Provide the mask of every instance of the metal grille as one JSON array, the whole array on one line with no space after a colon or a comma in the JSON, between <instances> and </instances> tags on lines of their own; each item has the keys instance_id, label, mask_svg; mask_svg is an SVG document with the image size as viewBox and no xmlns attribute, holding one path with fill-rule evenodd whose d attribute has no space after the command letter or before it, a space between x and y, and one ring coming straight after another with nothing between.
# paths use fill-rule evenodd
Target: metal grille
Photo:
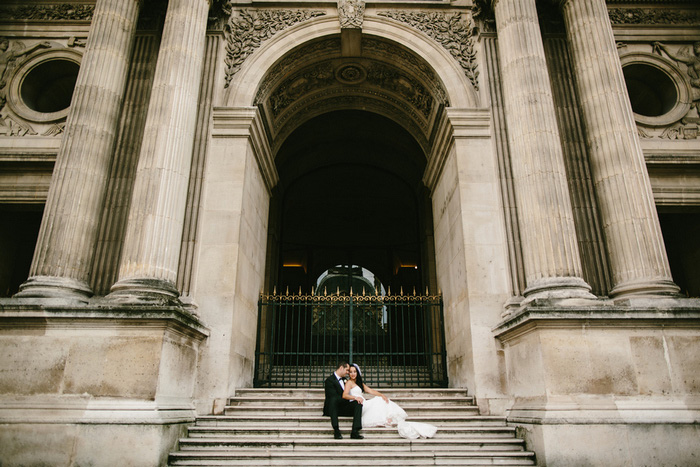
<instances>
[{"instance_id":1,"label":"metal grille","mask_svg":"<svg viewBox=\"0 0 700 467\"><path fill-rule=\"evenodd\" d=\"M438 295L287 295L260 295L254 387L305 387L322 386L325 378L335 369L338 362L345 359L362 367L365 382L383 387L447 387L442 298Z\"/></svg>"}]
</instances>

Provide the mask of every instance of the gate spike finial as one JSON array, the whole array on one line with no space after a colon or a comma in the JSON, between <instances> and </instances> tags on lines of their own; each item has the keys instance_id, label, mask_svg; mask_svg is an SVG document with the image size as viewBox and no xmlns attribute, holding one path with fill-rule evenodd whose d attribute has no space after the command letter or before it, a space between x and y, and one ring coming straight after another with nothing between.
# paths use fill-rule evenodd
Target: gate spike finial
<instances>
[{"instance_id":1,"label":"gate spike finial","mask_svg":"<svg viewBox=\"0 0 700 467\"><path fill-rule=\"evenodd\" d=\"M426 286L426 291L425 295L428 296L429 296L429 293L428 286Z\"/></svg>"},{"instance_id":2,"label":"gate spike finial","mask_svg":"<svg viewBox=\"0 0 700 467\"><path fill-rule=\"evenodd\" d=\"M273 295L276 295L276 286L277 285L273 286Z\"/></svg>"},{"instance_id":3,"label":"gate spike finial","mask_svg":"<svg viewBox=\"0 0 700 467\"><path fill-rule=\"evenodd\" d=\"M400 295L403 296L403 289L401 285L400 290Z\"/></svg>"},{"instance_id":4,"label":"gate spike finial","mask_svg":"<svg viewBox=\"0 0 700 467\"><path fill-rule=\"evenodd\" d=\"M299 286L299 296L303 295L302 294L302 288L303 287Z\"/></svg>"},{"instance_id":5,"label":"gate spike finial","mask_svg":"<svg viewBox=\"0 0 700 467\"><path fill-rule=\"evenodd\" d=\"M353 294L352 285L350 288L350 296L354 295Z\"/></svg>"},{"instance_id":6,"label":"gate spike finial","mask_svg":"<svg viewBox=\"0 0 700 467\"><path fill-rule=\"evenodd\" d=\"M337 293L336 291L337 295L340 295L339 286L337 286Z\"/></svg>"},{"instance_id":7,"label":"gate spike finial","mask_svg":"<svg viewBox=\"0 0 700 467\"><path fill-rule=\"evenodd\" d=\"M391 293L391 290L389 285L388 290L388 294L390 297Z\"/></svg>"},{"instance_id":8,"label":"gate spike finial","mask_svg":"<svg viewBox=\"0 0 700 467\"><path fill-rule=\"evenodd\" d=\"M286 290L285 296L286 294L288 297L289 293L289 285L288 287L287 285Z\"/></svg>"},{"instance_id":9,"label":"gate spike finial","mask_svg":"<svg viewBox=\"0 0 700 467\"><path fill-rule=\"evenodd\" d=\"M366 295L365 286L363 285L362 291L362 295L364 296Z\"/></svg>"},{"instance_id":10,"label":"gate spike finial","mask_svg":"<svg viewBox=\"0 0 700 467\"><path fill-rule=\"evenodd\" d=\"M312 286L311 289L311 295L313 296L315 291L314 288L314 286Z\"/></svg>"},{"instance_id":11,"label":"gate spike finial","mask_svg":"<svg viewBox=\"0 0 700 467\"><path fill-rule=\"evenodd\" d=\"M414 285L413 287L413 296L417 295L416 294L416 289Z\"/></svg>"},{"instance_id":12,"label":"gate spike finial","mask_svg":"<svg viewBox=\"0 0 700 467\"><path fill-rule=\"evenodd\" d=\"M324 296L327 296L327 289L324 285Z\"/></svg>"}]
</instances>

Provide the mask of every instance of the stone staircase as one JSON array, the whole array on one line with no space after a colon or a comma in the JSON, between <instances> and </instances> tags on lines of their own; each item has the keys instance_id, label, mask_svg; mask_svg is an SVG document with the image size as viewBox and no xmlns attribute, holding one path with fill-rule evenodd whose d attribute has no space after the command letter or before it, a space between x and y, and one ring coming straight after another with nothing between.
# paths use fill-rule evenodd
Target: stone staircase
<instances>
[{"instance_id":1,"label":"stone staircase","mask_svg":"<svg viewBox=\"0 0 700 467\"><path fill-rule=\"evenodd\" d=\"M438 432L433 439L406 440L400 437L395 428L372 428L363 430L364 440L350 440L350 417L341 417L340 423L345 439L334 440L329 418L321 416L324 397L322 389L241 389L230 399L223 415L198 417L195 425L189 428L187 437L179 440L179 450L170 454L169 466L325 466L350 465L393 466L483 466L490 465L535 466L534 453L526 451L523 441L515 437L515 429L506 425L504 417L480 415L472 397L468 396L465 390L443 389L381 389L385 394L406 410L409 421L427 422L438 426Z\"/></svg>"}]
</instances>

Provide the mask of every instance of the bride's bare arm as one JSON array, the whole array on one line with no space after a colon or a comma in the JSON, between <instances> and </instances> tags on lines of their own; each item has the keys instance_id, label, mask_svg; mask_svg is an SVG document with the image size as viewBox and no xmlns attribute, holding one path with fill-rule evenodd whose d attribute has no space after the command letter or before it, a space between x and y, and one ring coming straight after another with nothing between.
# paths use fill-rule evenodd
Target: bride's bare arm
<instances>
[{"instance_id":1,"label":"bride's bare arm","mask_svg":"<svg viewBox=\"0 0 700 467\"><path fill-rule=\"evenodd\" d=\"M358 403L362 404L362 399L361 397L357 397L350 394L350 390L357 384L351 381L347 381L345 384L345 388L342 396L344 399L357 401Z\"/></svg>"},{"instance_id":2,"label":"bride's bare arm","mask_svg":"<svg viewBox=\"0 0 700 467\"><path fill-rule=\"evenodd\" d=\"M364 385L364 391L375 396L381 397L384 401L388 403L389 399L384 395L380 392L376 390L371 388L365 384Z\"/></svg>"}]
</instances>

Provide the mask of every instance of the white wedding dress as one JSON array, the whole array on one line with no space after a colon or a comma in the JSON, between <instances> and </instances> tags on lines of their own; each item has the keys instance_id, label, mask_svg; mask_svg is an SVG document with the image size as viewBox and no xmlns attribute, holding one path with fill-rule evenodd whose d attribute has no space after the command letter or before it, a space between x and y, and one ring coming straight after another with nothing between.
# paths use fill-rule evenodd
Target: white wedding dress
<instances>
[{"instance_id":1,"label":"white wedding dress","mask_svg":"<svg viewBox=\"0 0 700 467\"><path fill-rule=\"evenodd\" d=\"M414 422L410 422L406 421L407 415L403 409L391 400L387 403L380 397L374 397L371 399L365 399L362 391L359 386L355 386L349 391L352 396L363 398L362 423L362 428L379 427L397 427L400 436L410 439L425 438L431 438L437 433L437 427L426 423Z\"/></svg>"}]
</instances>

